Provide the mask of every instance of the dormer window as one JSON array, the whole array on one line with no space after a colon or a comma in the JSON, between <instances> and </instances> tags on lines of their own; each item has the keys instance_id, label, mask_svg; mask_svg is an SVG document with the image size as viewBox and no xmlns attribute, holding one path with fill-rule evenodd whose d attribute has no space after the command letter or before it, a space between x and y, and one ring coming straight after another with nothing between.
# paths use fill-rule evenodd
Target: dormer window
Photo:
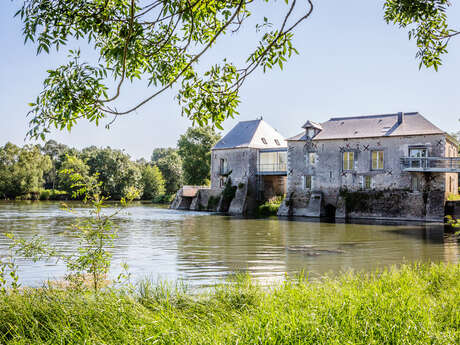
<instances>
[{"instance_id":1,"label":"dormer window","mask_svg":"<svg viewBox=\"0 0 460 345\"><path fill-rule=\"evenodd\" d=\"M273 140L275 141L276 145L280 146L280 143L278 139Z\"/></svg>"},{"instance_id":2,"label":"dormer window","mask_svg":"<svg viewBox=\"0 0 460 345\"><path fill-rule=\"evenodd\" d=\"M308 138L313 138L315 135L315 129L313 128L308 128L307 130L307 134Z\"/></svg>"},{"instance_id":3,"label":"dormer window","mask_svg":"<svg viewBox=\"0 0 460 345\"><path fill-rule=\"evenodd\" d=\"M261 139L263 143L263 144L267 144L267 140L263 137Z\"/></svg>"}]
</instances>

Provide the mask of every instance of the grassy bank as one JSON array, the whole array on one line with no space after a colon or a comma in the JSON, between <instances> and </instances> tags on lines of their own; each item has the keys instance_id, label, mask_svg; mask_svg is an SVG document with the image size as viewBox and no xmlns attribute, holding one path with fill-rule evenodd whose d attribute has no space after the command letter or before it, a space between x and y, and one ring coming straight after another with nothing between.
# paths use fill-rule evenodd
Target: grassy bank
<instances>
[{"instance_id":1,"label":"grassy bank","mask_svg":"<svg viewBox=\"0 0 460 345\"><path fill-rule=\"evenodd\" d=\"M409 266L373 274L348 274L315 282L301 280L288 282L270 289L262 289L245 277L227 286L219 286L207 293L191 295L180 290L144 284L134 294L117 290L104 292L97 297L89 293L51 289L27 290L0 297L0 343L5 344L460 344L460 265L433 265L428 266Z\"/></svg>"}]
</instances>

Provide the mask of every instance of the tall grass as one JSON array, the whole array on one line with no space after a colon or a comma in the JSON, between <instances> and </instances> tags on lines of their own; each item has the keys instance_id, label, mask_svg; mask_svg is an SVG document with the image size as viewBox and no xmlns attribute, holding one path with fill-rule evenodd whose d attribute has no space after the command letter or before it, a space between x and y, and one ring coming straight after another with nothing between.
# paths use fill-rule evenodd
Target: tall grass
<instances>
[{"instance_id":1,"label":"tall grass","mask_svg":"<svg viewBox=\"0 0 460 345\"><path fill-rule=\"evenodd\" d=\"M45 288L41 289L28 289L0 297L0 343L5 344L450 344L460 344L460 265L433 264L404 266L370 274L352 273L311 282L304 279L291 280L268 289L262 288L245 276L202 293L190 294L181 286L170 286L143 282L136 292L117 290L107 290L96 297L90 293Z\"/></svg>"}]
</instances>

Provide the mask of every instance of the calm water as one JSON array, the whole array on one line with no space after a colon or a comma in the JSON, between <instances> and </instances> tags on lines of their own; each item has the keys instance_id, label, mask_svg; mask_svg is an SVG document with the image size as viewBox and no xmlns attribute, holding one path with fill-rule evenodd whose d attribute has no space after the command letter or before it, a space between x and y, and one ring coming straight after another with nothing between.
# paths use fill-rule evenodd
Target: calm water
<instances>
[{"instance_id":1,"label":"calm water","mask_svg":"<svg viewBox=\"0 0 460 345\"><path fill-rule=\"evenodd\" d=\"M415 261L458 262L460 255L459 245L452 235L444 234L442 225L420 225L412 224L394 225L322 223L312 220L245 219L202 213L183 212L147 205L140 204L129 208L128 213L117 216L116 221L120 227L114 250L113 275L117 273L122 262L127 262L134 280L145 278L171 280L182 279L191 285L202 286L220 281L231 273L245 271L265 283L283 279L286 273L290 275L304 271L314 277L325 273L349 270L369 270L388 265ZM8 254L8 239L1 234L8 232L29 238L38 233L62 251L69 253L75 250L78 240L67 230L74 216L85 217L89 211L75 203L75 216L60 209L58 203L4 203L0 204L0 258ZM35 263L19 259L21 282L26 285L38 285L45 280L62 278L66 268L61 264L53 262Z\"/></svg>"}]
</instances>

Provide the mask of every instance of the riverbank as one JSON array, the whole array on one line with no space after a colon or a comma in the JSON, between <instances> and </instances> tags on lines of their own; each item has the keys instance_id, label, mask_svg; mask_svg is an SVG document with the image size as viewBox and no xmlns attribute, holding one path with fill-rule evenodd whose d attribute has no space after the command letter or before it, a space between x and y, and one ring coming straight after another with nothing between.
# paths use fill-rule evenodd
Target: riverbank
<instances>
[{"instance_id":1,"label":"riverbank","mask_svg":"<svg viewBox=\"0 0 460 345\"><path fill-rule=\"evenodd\" d=\"M90 292L50 289L28 289L0 297L0 344L40 344L45 343L96 344L281 344L460 344L460 265L431 264L407 266L370 274L343 274L335 278L326 278L316 281L292 280L267 290L262 288L244 276L227 285L220 285L206 292L191 294L180 288L172 289L161 285L141 284L135 292L120 290L107 291L96 297Z\"/></svg>"}]
</instances>

